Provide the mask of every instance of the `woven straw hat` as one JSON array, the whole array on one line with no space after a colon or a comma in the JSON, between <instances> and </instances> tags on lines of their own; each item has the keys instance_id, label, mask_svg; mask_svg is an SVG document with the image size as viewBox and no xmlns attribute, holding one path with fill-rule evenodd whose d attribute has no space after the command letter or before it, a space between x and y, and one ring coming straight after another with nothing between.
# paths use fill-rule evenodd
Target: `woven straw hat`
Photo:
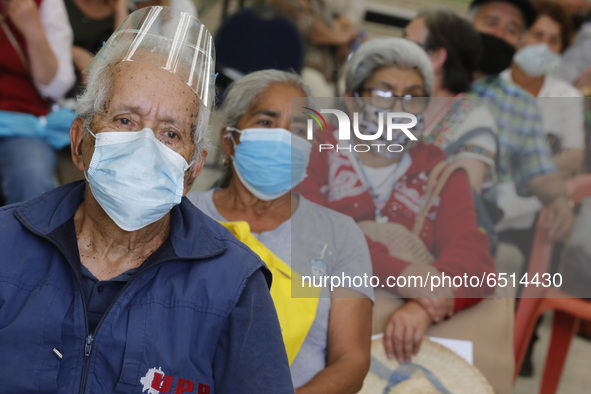
<instances>
[{"instance_id":1,"label":"woven straw hat","mask_svg":"<svg viewBox=\"0 0 591 394\"><path fill-rule=\"evenodd\" d=\"M371 353L372 357L370 370L364 381L363 387L360 393L365 394L472 394L494 394L493 389L479 370L448 349L427 339L423 340L418 354L412 358L412 363L399 364L395 359L389 360L386 356L382 338L372 341ZM391 381L390 387L388 391L389 381Z\"/></svg>"}]
</instances>

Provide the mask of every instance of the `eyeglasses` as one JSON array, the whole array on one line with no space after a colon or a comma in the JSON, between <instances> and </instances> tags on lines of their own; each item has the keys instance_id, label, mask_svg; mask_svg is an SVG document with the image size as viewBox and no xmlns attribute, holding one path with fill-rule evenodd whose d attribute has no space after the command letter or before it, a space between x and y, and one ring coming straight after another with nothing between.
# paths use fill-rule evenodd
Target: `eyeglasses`
<instances>
[{"instance_id":1,"label":"eyeglasses","mask_svg":"<svg viewBox=\"0 0 591 394\"><path fill-rule=\"evenodd\" d=\"M378 108L386 110L394 109L398 100L401 102L402 109L406 112L409 112L413 114L418 114L424 111L428 105L429 97L419 97L408 94L401 96L397 96L390 90L378 88L367 87L362 90L370 94L369 96L361 98L367 103Z\"/></svg>"}]
</instances>

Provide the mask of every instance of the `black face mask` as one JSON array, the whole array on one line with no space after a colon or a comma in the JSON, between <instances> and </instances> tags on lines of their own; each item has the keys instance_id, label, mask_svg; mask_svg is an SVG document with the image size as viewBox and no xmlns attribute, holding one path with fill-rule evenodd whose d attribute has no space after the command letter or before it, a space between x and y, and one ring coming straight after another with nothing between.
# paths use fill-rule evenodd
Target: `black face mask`
<instances>
[{"instance_id":1,"label":"black face mask","mask_svg":"<svg viewBox=\"0 0 591 394\"><path fill-rule=\"evenodd\" d=\"M480 34L483 51L482 57L478 69L482 72L488 75L494 75L498 74L509 67L511 65L513 57L517 49L505 41L501 39L491 35L483 33L478 33Z\"/></svg>"}]
</instances>

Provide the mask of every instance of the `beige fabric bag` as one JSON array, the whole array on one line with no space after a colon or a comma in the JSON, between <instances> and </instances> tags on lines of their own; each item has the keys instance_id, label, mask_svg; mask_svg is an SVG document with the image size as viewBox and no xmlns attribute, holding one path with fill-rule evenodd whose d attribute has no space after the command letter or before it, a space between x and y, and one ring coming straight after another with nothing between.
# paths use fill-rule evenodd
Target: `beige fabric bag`
<instances>
[{"instance_id":1,"label":"beige fabric bag","mask_svg":"<svg viewBox=\"0 0 591 394\"><path fill-rule=\"evenodd\" d=\"M474 362L494 388L496 393L512 393L514 364L513 345L514 300L498 288L494 298L486 299L474 306L459 312L449 319L430 327L425 335L456 339L469 340L473 342ZM432 264L435 260L419 237L426 215L449 177L459 167L442 162L432 170L427 183L427 202L419 214L411 231L397 223L378 223L370 220L358 223L363 232L372 239L387 245L392 255L417 264ZM391 313L403 304L405 300L384 289L376 289L375 295L376 299L373 314L373 334L382 333Z\"/></svg>"}]
</instances>

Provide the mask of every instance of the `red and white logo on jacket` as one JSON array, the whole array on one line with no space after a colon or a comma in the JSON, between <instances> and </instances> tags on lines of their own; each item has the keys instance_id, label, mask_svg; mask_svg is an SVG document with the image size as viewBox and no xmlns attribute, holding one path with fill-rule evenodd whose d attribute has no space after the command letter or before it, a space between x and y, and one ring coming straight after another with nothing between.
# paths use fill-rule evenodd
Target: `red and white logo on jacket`
<instances>
[{"instance_id":1,"label":"red and white logo on jacket","mask_svg":"<svg viewBox=\"0 0 591 394\"><path fill-rule=\"evenodd\" d=\"M144 377L140 378L140 382L143 386L142 392L147 392L147 394L171 393L178 394L185 393L208 394L210 393L210 386L199 382L196 383L190 380L178 378L165 374L160 367L150 368Z\"/></svg>"}]
</instances>

